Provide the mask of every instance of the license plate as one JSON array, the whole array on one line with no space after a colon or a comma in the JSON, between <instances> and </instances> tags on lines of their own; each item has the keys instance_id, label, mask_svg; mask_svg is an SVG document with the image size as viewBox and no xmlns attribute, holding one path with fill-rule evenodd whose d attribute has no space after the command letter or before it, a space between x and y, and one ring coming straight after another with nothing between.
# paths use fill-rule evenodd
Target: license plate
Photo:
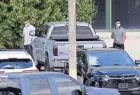
<instances>
[{"instance_id":1,"label":"license plate","mask_svg":"<svg viewBox=\"0 0 140 95\"><path fill-rule=\"evenodd\" d=\"M128 83L119 83L118 86L119 89L124 89L128 88Z\"/></svg>"}]
</instances>

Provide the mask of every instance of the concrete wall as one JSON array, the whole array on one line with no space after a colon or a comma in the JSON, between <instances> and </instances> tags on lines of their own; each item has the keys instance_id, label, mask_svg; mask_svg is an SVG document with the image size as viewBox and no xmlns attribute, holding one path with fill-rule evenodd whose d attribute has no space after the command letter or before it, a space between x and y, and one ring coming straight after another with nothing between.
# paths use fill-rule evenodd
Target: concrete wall
<instances>
[{"instance_id":1,"label":"concrete wall","mask_svg":"<svg viewBox=\"0 0 140 95\"><path fill-rule=\"evenodd\" d=\"M135 60L136 60L140 59L140 32L127 32L127 39L125 45L125 49L131 57ZM112 47L113 41L110 37L111 33L109 32L99 32L97 29L97 36L98 34L101 38L101 39L105 40L106 43L108 47Z\"/></svg>"}]
</instances>

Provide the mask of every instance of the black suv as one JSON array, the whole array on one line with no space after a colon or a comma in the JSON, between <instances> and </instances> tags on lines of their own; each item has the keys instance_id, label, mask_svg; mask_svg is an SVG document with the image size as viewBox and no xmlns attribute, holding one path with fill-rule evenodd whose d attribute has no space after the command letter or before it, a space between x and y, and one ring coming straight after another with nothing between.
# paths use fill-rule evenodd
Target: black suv
<instances>
[{"instance_id":1,"label":"black suv","mask_svg":"<svg viewBox=\"0 0 140 95\"><path fill-rule=\"evenodd\" d=\"M140 90L140 73L138 65L140 64L140 63L139 59L134 62L131 58L124 50L109 48L104 48L100 49L95 48L97 49L78 49L77 52L77 75L83 78L83 83L89 86L93 86L103 88L110 88L117 89L121 92L123 93L140 94L139 92ZM68 73L68 67L69 69L68 63L65 67L65 73L69 74Z\"/></svg>"}]
</instances>

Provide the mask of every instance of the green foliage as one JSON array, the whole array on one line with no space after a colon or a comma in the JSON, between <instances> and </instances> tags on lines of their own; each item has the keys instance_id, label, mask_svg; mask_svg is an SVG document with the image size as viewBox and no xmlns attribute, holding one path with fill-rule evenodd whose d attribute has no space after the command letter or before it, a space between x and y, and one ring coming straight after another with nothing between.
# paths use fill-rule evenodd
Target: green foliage
<instances>
[{"instance_id":1,"label":"green foliage","mask_svg":"<svg viewBox=\"0 0 140 95\"><path fill-rule=\"evenodd\" d=\"M21 45L22 43L22 38L20 37L20 33L22 30L24 26L23 25L24 19L28 17L31 19L33 25L37 28L41 27L43 24L48 22L55 21L63 21L67 20L68 16L68 0L0 0L0 40L0 48L14 48ZM77 11L77 17L78 21L82 21L89 22L89 23L93 22L96 16L97 12L97 6L95 6L95 2L93 2L90 0L76 0L77 4L77 8L76 13Z\"/></svg>"}]
</instances>

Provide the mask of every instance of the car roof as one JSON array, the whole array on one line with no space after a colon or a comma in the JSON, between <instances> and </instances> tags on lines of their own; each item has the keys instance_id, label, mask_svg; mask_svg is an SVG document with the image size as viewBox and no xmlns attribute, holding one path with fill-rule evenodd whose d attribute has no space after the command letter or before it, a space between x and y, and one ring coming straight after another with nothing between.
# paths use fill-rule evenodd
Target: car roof
<instances>
[{"instance_id":1,"label":"car roof","mask_svg":"<svg viewBox=\"0 0 140 95\"><path fill-rule=\"evenodd\" d=\"M58 21L56 22L50 22L46 25L52 26L65 25L69 23L66 21ZM77 21L76 23L77 25L81 25L88 26L89 24L85 22L81 22Z\"/></svg>"},{"instance_id":2,"label":"car roof","mask_svg":"<svg viewBox=\"0 0 140 95\"><path fill-rule=\"evenodd\" d=\"M87 51L122 51L122 49L112 48L94 48L82 49L83 48L80 49L79 47L78 51L82 50Z\"/></svg>"},{"instance_id":3,"label":"car roof","mask_svg":"<svg viewBox=\"0 0 140 95\"><path fill-rule=\"evenodd\" d=\"M7 76L9 78L15 78L19 79L33 77L42 77L42 79L45 75L45 77L48 76L67 76L65 74L58 72L32 72L22 73L18 72L20 73L5 73L0 75L0 77Z\"/></svg>"},{"instance_id":4,"label":"car roof","mask_svg":"<svg viewBox=\"0 0 140 95\"><path fill-rule=\"evenodd\" d=\"M21 49L20 50L12 49L0 49L0 59L4 59L13 58L27 58L31 59L31 58L30 54L26 51Z\"/></svg>"}]
</instances>

